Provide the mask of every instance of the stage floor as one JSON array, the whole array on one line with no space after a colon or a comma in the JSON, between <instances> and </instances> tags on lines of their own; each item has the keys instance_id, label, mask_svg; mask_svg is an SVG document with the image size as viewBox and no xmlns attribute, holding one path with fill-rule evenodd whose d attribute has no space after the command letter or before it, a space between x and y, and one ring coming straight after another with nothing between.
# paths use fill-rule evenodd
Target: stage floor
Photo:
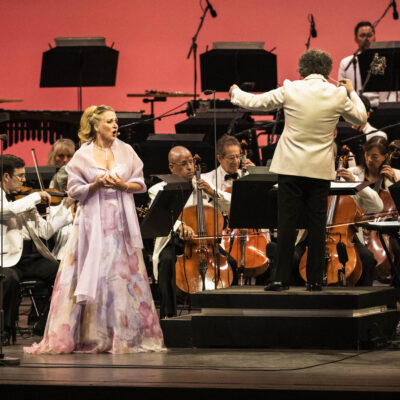
<instances>
[{"instance_id":1,"label":"stage floor","mask_svg":"<svg viewBox=\"0 0 400 400\"><path fill-rule=\"evenodd\" d=\"M340 390L342 398L362 392L363 398L390 398L400 391L400 341L394 341L389 348L378 350L348 351L320 350L212 349L169 349L164 353L143 353L128 355L97 354L93 355L81 354L36 356L23 354L22 347L41 338L18 339L18 345L4 347L5 356L20 358L20 367L0 367L0 394L2 400L30 393L30 400L45 394L57 395L57 399L75 397L79 394L90 393L98 398L109 398L113 396L123 398L136 394L155 394L168 393L180 398L183 394L195 396L199 391L211 398L235 398L239 394L259 399L273 392L273 398L298 398L299 390L311 398L316 398L321 391L334 393Z\"/></svg>"}]
</instances>

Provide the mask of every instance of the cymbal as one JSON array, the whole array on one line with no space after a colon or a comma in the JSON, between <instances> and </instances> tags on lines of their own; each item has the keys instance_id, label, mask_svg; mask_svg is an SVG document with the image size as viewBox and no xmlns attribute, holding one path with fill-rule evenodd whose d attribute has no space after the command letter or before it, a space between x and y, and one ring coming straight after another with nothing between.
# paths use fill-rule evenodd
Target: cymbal
<instances>
[{"instance_id":1,"label":"cymbal","mask_svg":"<svg viewBox=\"0 0 400 400\"><path fill-rule=\"evenodd\" d=\"M145 91L145 93L129 93L128 92L127 97L156 97L154 98L161 97L194 97L194 94L190 93L186 93L178 91L169 92L155 91Z\"/></svg>"},{"instance_id":2,"label":"cymbal","mask_svg":"<svg viewBox=\"0 0 400 400\"><path fill-rule=\"evenodd\" d=\"M16 102L21 102L24 100L22 99L12 99L0 98L0 103Z\"/></svg>"}]
</instances>

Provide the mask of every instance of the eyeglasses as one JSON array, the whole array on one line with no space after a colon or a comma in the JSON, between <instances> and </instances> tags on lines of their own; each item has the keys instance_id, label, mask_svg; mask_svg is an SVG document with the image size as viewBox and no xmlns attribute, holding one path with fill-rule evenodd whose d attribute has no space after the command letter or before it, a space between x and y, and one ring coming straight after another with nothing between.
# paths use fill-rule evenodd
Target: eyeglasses
<instances>
[{"instance_id":1,"label":"eyeglasses","mask_svg":"<svg viewBox=\"0 0 400 400\"><path fill-rule=\"evenodd\" d=\"M362 33L358 35L360 38L369 38L373 36L375 34L371 33Z\"/></svg>"},{"instance_id":2,"label":"eyeglasses","mask_svg":"<svg viewBox=\"0 0 400 400\"><path fill-rule=\"evenodd\" d=\"M24 173L22 173L20 174L13 175L13 177L19 178L17 179L21 181L26 178L26 174Z\"/></svg>"},{"instance_id":3,"label":"eyeglasses","mask_svg":"<svg viewBox=\"0 0 400 400\"><path fill-rule=\"evenodd\" d=\"M187 167L189 165L193 165L194 163L194 159L192 158L193 159L189 159L184 161L180 163L171 162L173 163L170 163L181 167Z\"/></svg>"},{"instance_id":4,"label":"eyeglasses","mask_svg":"<svg viewBox=\"0 0 400 400\"><path fill-rule=\"evenodd\" d=\"M240 160L242 159L242 155L231 155L227 156L222 157L226 159L229 161Z\"/></svg>"}]
</instances>

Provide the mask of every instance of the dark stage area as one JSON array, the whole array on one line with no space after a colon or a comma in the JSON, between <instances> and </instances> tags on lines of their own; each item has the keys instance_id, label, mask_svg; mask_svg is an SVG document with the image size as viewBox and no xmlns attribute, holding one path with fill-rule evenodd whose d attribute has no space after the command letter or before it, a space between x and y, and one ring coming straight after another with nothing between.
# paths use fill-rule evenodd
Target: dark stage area
<instances>
[{"instance_id":1,"label":"dark stage area","mask_svg":"<svg viewBox=\"0 0 400 400\"><path fill-rule=\"evenodd\" d=\"M12 399L19 395L31 399L42 399L50 395L58 399L89 398L107 399L141 395L152 396L166 395L181 398L188 396L207 396L213 398L264 398L268 396L280 399L289 399L301 396L320 398L322 391L324 396L338 396L349 399L355 395L368 399L383 398L396 398L400 389L400 353L396 345L389 349L358 351L307 350L183 349L170 349L165 353L146 353L127 355L112 355L108 354L90 355L84 354L35 356L22 354L22 343L7 349L7 355L21 357L20 367L2 367L0 378L0 394L2 399Z\"/></svg>"}]
</instances>

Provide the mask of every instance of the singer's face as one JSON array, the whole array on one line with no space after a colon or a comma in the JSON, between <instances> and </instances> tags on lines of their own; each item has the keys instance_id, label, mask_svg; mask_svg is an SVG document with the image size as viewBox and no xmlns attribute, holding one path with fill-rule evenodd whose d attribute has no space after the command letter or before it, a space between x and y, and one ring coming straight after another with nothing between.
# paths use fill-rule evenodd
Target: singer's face
<instances>
[{"instance_id":1,"label":"singer's face","mask_svg":"<svg viewBox=\"0 0 400 400\"><path fill-rule=\"evenodd\" d=\"M372 42L375 42L375 34L370 26L363 26L358 29L357 34L355 38L355 40L361 50L364 51L370 48Z\"/></svg>"},{"instance_id":2,"label":"singer's face","mask_svg":"<svg viewBox=\"0 0 400 400\"><path fill-rule=\"evenodd\" d=\"M239 146L233 145L228 145L230 146L225 146L224 151L224 156L217 155L217 159L222 167L227 173L232 174L237 172L239 168L241 159L241 150Z\"/></svg>"},{"instance_id":3,"label":"singer's face","mask_svg":"<svg viewBox=\"0 0 400 400\"><path fill-rule=\"evenodd\" d=\"M106 143L113 142L118 135L118 120L115 112L111 111L105 111L101 116L101 120L96 128L97 136L99 138Z\"/></svg>"}]
</instances>

